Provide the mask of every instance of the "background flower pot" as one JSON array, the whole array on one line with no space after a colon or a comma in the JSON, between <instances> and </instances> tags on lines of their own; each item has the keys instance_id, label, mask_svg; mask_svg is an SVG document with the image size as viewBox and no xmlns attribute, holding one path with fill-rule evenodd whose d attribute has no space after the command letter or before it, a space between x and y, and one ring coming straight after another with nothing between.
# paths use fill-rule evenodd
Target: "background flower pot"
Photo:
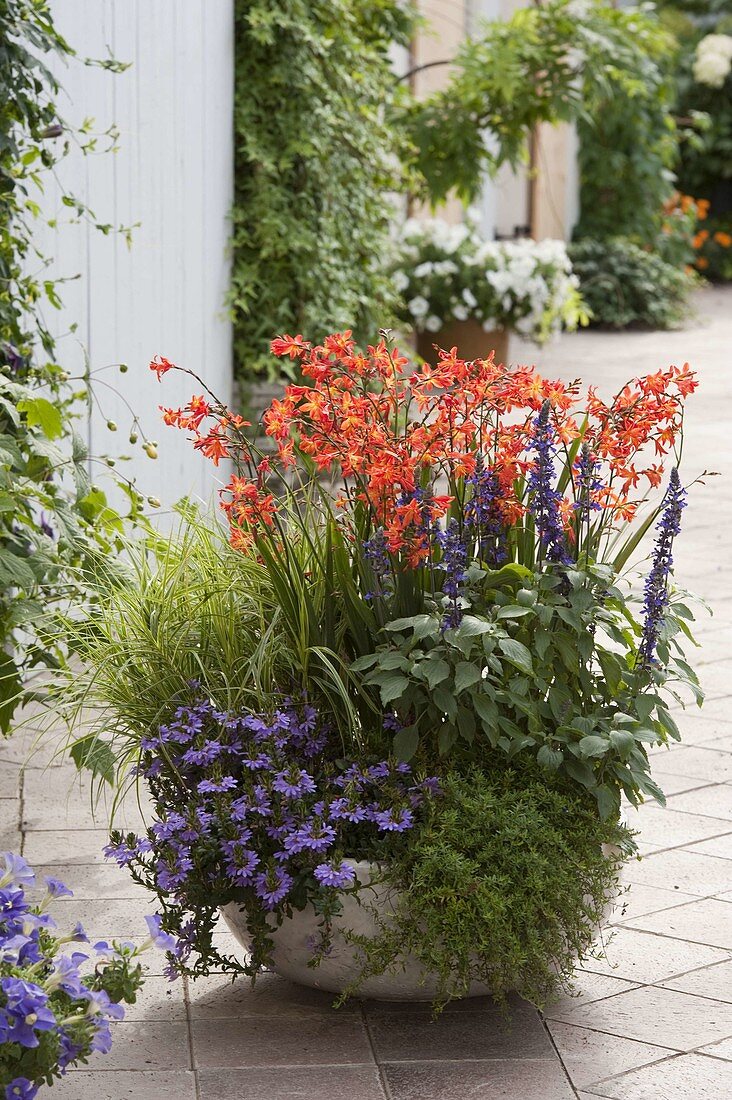
<instances>
[{"instance_id":1,"label":"background flower pot","mask_svg":"<svg viewBox=\"0 0 732 1100\"><path fill-rule=\"evenodd\" d=\"M457 346L460 357L466 360L485 358L491 351L495 351L495 362L500 363L508 363L510 330L506 329L498 329L486 332L478 321L470 319L463 321L451 321L436 332L420 332L417 339L417 349L420 356L430 362L435 359L434 345L449 351L451 347Z\"/></svg>"},{"instance_id":2,"label":"background flower pot","mask_svg":"<svg viewBox=\"0 0 732 1100\"><path fill-rule=\"evenodd\" d=\"M319 939L321 918L309 904L304 910L296 910L273 931L273 969L279 975L299 984L339 994L359 975L358 950L342 935L345 930L370 937L379 934L374 909L382 917L392 911L396 900L392 889L378 881L378 865L362 861L345 860L355 871L361 887L356 894L342 894L342 914L334 920L332 947L316 968L307 965L313 954L313 944ZM383 974L368 978L358 988L358 996L390 1001L433 1001L436 995L438 984L435 975L425 972L416 957L408 956L403 962ZM246 917L234 901L221 909L225 922L246 952L249 947ZM491 994L490 986L473 981L467 996L472 997ZM603 918L603 924L610 918L615 902L613 898L608 900ZM617 858L619 850L603 845L606 858Z\"/></svg>"}]
</instances>

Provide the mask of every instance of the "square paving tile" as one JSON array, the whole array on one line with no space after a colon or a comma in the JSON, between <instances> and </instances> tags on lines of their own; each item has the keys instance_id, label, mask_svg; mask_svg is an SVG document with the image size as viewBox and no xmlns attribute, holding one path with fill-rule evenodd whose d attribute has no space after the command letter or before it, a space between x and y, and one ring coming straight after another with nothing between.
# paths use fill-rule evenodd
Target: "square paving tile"
<instances>
[{"instance_id":1,"label":"square paving tile","mask_svg":"<svg viewBox=\"0 0 732 1100\"><path fill-rule=\"evenodd\" d=\"M669 1059L664 1062L650 1065L592 1087L592 1093L615 1100L690 1100L724 1100L732 1094L732 1064L698 1054L691 1054Z\"/></svg>"},{"instance_id":2,"label":"square paving tile","mask_svg":"<svg viewBox=\"0 0 732 1100\"><path fill-rule=\"evenodd\" d=\"M79 920L90 939L131 938L148 934L144 917L156 908L151 897L139 896L131 899L105 899L103 904L93 900L64 899L56 908L54 914L60 925L73 925Z\"/></svg>"},{"instance_id":3,"label":"square paving tile","mask_svg":"<svg viewBox=\"0 0 732 1100\"><path fill-rule=\"evenodd\" d=\"M313 1065L366 1064L373 1061L371 1050L361 1018L353 1014L343 1015L334 1013L313 1017L271 1017L223 1020L193 1020L192 1025L194 1052L197 1065L209 1068L232 1068Z\"/></svg>"},{"instance_id":4,"label":"square paving tile","mask_svg":"<svg viewBox=\"0 0 732 1100\"><path fill-rule=\"evenodd\" d=\"M732 842L732 824L729 820L679 811L653 803L642 806L639 812L626 811L627 823L631 829L640 829L642 843L664 849L680 846L719 835L729 834Z\"/></svg>"},{"instance_id":5,"label":"square paving tile","mask_svg":"<svg viewBox=\"0 0 732 1100\"><path fill-rule=\"evenodd\" d=\"M185 1022L156 1021L118 1022L113 1025L113 1046L108 1054L92 1054L86 1069L102 1071L123 1070L136 1071L147 1070L152 1071L187 1070L191 1069L187 1026Z\"/></svg>"},{"instance_id":6,"label":"square paving tile","mask_svg":"<svg viewBox=\"0 0 732 1100\"><path fill-rule=\"evenodd\" d=\"M661 777L665 773L704 779L711 783L727 782L732 778L732 753L699 747L687 747L682 745L673 747L654 760L654 775L657 769ZM663 789L663 779L659 777L659 783Z\"/></svg>"},{"instance_id":7,"label":"square paving tile","mask_svg":"<svg viewBox=\"0 0 732 1100\"><path fill-rule=\"evenodd\" d=\"M73 865L108 864L103 853L103 848L109 841L109 833L107 829L88 830L59 829L46 830L30 830L25 833L24 848L25 858L33 865Z\"/></svg>"},{"instance_id":8,"label":"square paving tile","mask_svg":"<svg viewBox=\"0 0 732 1100\"><path fill-rule=\"evenodd\" d=\"M685 848L691 853L701 855L709 855L728 860L732 860L732 836L728 834L713 838L689 845ZM730 882L732 885L732 869L730 872Z\"/></svg>"},{"instance_id":9,"label":"square paving tile","mask_svg":"<svg viewBox=\"0 0 732 1100\"><path fill-rule=\"evenodd\" d=\"M199 1074L200 1100L384 1100L384 1093L381 1087L377 1067L373 1065L364 1065L279 1067L275 1069L202 1069Z\"/></svg>"},{"instance_id":10,"label":"square paving tile","mask_svg":"<svg viewBox=\"0 0 732 1100\"><path fill-rule=\"evenodd\" d=\"M668 909L694 899L693 895L677 889L669 889L633 883L626 886L616 905L612 918L612 923L626 923L644 915Z\"/></svg>"},{"instance_id":11,"label":"square paving tile","mask_svg":"<svg viewBox=\"0 0 732 1100\"><path fill-rule=\"evenodd\" d=\"M684 994L667 988L646 987L625 992L614 997L570 1010L564 1009L550 1014L550 1018L604 1032L679 1051L688 1051L732 1035L732 1005L703 997Z\"/></svg>"},{"instance_id":12,"label":"square paving tile","mask_svg":"<svg viewBox=\"0 0 732 1100\"><path fill-rule=\"evenodd\" d=\"M702 899L658 913L642 916L626 923L624 927L642 929L684 941L707 944L732 951L732 903L713 899Z\"/></svg>"},{"instance_id":13,"label":"square paving tile","mask_svg":"<svg viewBox=\"0 0 732 1100\"><path fill-rule=\"evenodd\" d=\"M196 1093L194 1075L191 1071L169 1072L150 1072L120 1071L104 1072L73 1071L53 1085L53 1098L64 1100L196 1100Z\"/></svg>"},{"instance_id":14,"label":"square paving tile","mask_svg":"<svg viewBox=\"0 0 732 1100\"><path fill-rule=\"evenodd\" d=\"M671 796L668 801L668 809L686 812L732 821L732 784L716 784L711 786L706 786Z\"/></svg>"},{"instance_id":15,"label":"square paving tile","mask_svg":"<svg viewBox=\"0 0 732 1100\"><path fill-rule=\"evenodd\" d=\"M369 1033L379 1062L437 1060L513 1058L550 1058L554 1052L536 1008L520 1002L513 1006L508 1020L495 1006L474 1012L444 1013L434 1021L429 1011L400 1013L368 1010Z\"/></svg>"},{"instance_id":16,"label":"square paving tile","mask_svg":"<svg viewBox=\"0 0 732 1100\"><path fill-rule=\"evenodd\" d=\"M596 973L581 968L575 971L573 982L577 996L567 995L556 999L549 1007L554 1008L558 1005L567 1006L576 1006L609 997L636 987L634 983L614 976Z\"/></svg>"},{"instance_id":17,"label":"square paving tile","mask_svg":"<svg viewBox=\"0 0 732 1100\"><path fill-rule=\"evenodd\" d=\"M622 926L613 929L606 947L605 957L586 961L585 969L643 984L662 981L675 975L701 966L723 961L730 956L730 952L710 946L685 942Z\"/></svg>"},{"instance_id":18,"label":"square paving tile","mask_svg":"<svg viewBox=\"0 0 732 1100\"><path fill-rule=\"evenodd\" d=\"M732 1003L732 960L700 969L664 982L663 986L680 991L704 996Z\"/></svg>"},{"instance_id":19,"label":"square paving tile","mask_svg":"<svg viewBox=\"0 0 732 1100\"><path fill-rule=\"evenodd\" d=\"M698 1053L706 1054L712 1057L720 1058L727 1061L732 1061L732 1036L719 1043L712 1044L708 1046L700 1048Z\"/></svg>"},{"instance_id":20,"label":"square paving tile","mask_svg":"<svg viewBox=\"0 0 732 1100\"><path fill-rule=\"evenodd\" d=\"M621 1036L611 1035L570 1024L549 1021L548 1026L561 1058L574 1085L581 1087L588 1087L598 1080L668 1057L668 1049L628 1039Z\"/></svg>"},{"instance_id":21,"label":"square paving tile","mask_svg":"<svg viewBox=\"0 0 732 1100\"><path fill-rule=\"evenodd\" d=\"M233 983L226 975L216 974L189 982L189 1000L191 1017L197 1019L243 1019L248 1017L311 1016L333 1015L333 1003L336 995L294 984L274 974L264 974L258 977L254 988L246 977L239 977ZM360 1014L359 1001L353 1000L337 1010L339 1015Z\"/></svg>"},{"instance_id":22,"label":"square paving tile","mask_svg":"<svg viewBox=\"0 0 732 1100\"><path fill-rule=\"evenodd\" d=\"M522 1100L573 1100L574 1094L561 1067L556 1059L497 1060L486 1062L468 1062L394 1063L385 1065L384 1070L392 1100L495 1100L518 1097Z\"/></svg>"},{"instance_id":23,"label":"square paving tile","mask_svg":"<svg viewBox=\"0 0 732 1100\"><path fill-rule=\"evenodd\" d=\"M627 878L632 882L667 888L678 888L682 891L699 896L707 896L721 893L729 889L732 882L732 868L729 860L697 852L696 845L694 849L677 849L650 855L629 865L626 870Z\"/></svg>"},{"instance_id":24,"label":"square paving tile","mask_svg":"<svg viewBox=\"0 0 732 1100\"><path fill-rule=\"evenodd\" d=\"M81 901L87 900L96 902L113 899L146 899L149 911L155 906L149 891L135 883L127 872L107 860L104 864L81 865L77 864L47 864L33 863L33 867L39 880L46 874L62 880L72 891L75 899Z\"/></svg>"}]
</instances>

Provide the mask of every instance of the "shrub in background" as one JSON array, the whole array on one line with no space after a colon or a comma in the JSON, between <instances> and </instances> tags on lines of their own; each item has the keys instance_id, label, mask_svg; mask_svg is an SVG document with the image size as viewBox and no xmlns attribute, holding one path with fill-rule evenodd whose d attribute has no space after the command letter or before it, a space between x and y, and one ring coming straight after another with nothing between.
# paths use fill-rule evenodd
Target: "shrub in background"
<instances>
[{"instance_id":1,"label":"shrub in background","mask_svg":"<svg viewBox=\"0 0 732 1100\"><path fill-rule=\"evenodd\" d=\"M628 237L603 239L583 238L570 245L569 254L574 271L579 279L583 300L590 314L590 323L619 329L635 324L664 329L679 326L690 311L689 297L697 282L695 276L684 268L666 261L658 253L641 247Z\"/></svg>"}]
</instances>

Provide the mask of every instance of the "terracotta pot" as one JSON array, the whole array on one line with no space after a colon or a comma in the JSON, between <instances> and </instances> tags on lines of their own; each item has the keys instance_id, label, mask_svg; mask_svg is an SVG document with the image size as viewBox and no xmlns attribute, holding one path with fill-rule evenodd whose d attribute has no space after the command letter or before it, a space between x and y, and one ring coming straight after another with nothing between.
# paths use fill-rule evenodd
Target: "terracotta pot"
<instances>
[{"instance_id":1,"label":"terracotta pot","mask_svg":"<svg viewBox=\"0 0 732 1100\"><path fill-rule=\"evenodd\" d=\"M447 350L457 345L460 357L466 360L486 358L491 351L495 351L495 359L497 363L508 363L510 330L500 329L486 332L476 320L465 321L452 321L436 332L424 332L419 334L417 341L417 349L420 356L429 362L434 362L436 358L434 345Z\"/></svg>"}]
</instances>

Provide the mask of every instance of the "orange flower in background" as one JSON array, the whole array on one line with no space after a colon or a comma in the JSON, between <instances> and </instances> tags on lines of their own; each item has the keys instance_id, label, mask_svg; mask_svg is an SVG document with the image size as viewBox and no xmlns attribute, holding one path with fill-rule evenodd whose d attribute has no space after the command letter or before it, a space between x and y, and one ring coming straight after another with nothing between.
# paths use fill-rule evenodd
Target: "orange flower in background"
<instances>
[{"instance_id":1,"label":"orange flower in background","mask_svg":"<svg viewBox=\"0 0 732 1100\"><path fill-rule=\"evenodd\" d=\"M732 235L729 234L723 231L716 231L713 236L714 241L724 248L729 248L732 244Z\"/></svg>"},{"instance_id":2,"label":"orange flower in background","mask_svg":"<svg viewBox=\"0 0 732 1100\"><path fill-rule=\"evenodd\" d=\"M149 365L149 369L155 372L159 380L161 379L164 374L173 369L176 369L176 365L160 355L156 355L151 361Z\"/></svg>"}]
</instances>

